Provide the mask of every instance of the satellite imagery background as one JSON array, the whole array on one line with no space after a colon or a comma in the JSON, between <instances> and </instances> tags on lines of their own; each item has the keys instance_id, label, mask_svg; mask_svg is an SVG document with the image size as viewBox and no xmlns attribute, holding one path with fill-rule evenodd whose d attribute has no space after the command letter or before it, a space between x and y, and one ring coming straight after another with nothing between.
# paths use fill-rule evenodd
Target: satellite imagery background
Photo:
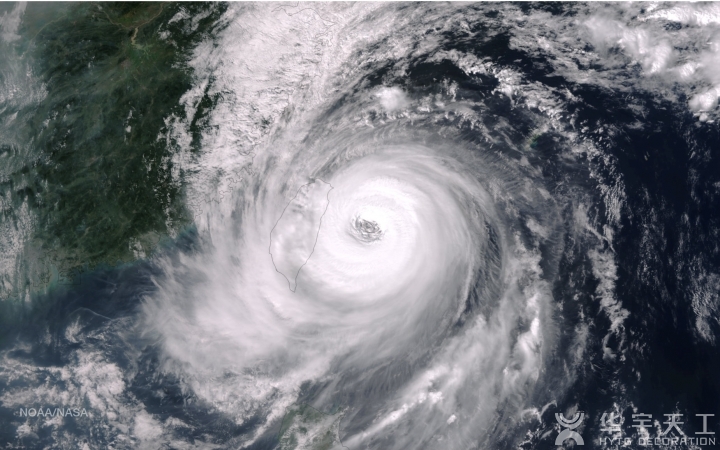
<instances>
[{"instance_id":1,"label":"satellite imagery background","mask_svg":"<svg viewBox=\"0 0 720 450\"><path fill-rule=\"evenodd\" d=\"M720 114L720 3L563 3L373 3L12 3L0 3L0 449L485 449L628 448L712 449L720 431Z\"/></svg>"}]
</instances>

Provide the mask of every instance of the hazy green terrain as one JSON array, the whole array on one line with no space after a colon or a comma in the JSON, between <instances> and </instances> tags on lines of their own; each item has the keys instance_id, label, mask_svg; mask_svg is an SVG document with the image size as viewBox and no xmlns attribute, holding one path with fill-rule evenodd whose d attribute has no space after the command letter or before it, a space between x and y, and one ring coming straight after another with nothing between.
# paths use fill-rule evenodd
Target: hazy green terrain
<instances>
[{"instance_id":1,"label":"hazy green terrain","mask_svg":"<svg viewBox=\"0 0 720 450\"><path fill-rule=\"evenodd\" d=\"M283 419L279 436L279 449L284 450L326 450L343 447L337 436L340 420L343 416L341 411L329 415L323 413L308 405L301 404L291 406Z\"/></svg>"},{"instance_id":2,"label":"hazy green terrain","mask_svg":"<svg viewBox=\"0 0 720 450\"><path fill-rule=\"evenodd\" d=\"M182 200L182 173L173 170L171 159L174 144L166 138L168 117L185 115L179 99L191 86L192 74L185 64L195 45L210 34L224 8L220 4L123 3L28 3L16 36L1 43L6 62L0 62L0 81L15 97L0 98L0 223L8 232L4 246L17 250L14 267L0 267L0 298L21 298L57 282L70 282L81 271L132 261L151 253L164 238L171 237L188 224L190 219ZM32 78L32 87L42 94L24 99L20 80ZM23 70L33 75L23 78Z\"/></svg>"}]
</instances>

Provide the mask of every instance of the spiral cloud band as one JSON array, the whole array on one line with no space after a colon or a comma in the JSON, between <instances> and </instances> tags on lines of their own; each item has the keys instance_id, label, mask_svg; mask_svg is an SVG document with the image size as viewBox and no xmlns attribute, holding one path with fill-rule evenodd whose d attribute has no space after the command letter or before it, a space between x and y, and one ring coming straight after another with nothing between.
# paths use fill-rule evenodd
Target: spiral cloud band
<instances>
[{"instance_id":1,"label":"spiral cloud band","mask_svg":"<svg viewBox=\"0 0 720 450\"><path fill-rule=\"evenodd\" d=\"M377 55L390 51L381 44L371 52L340 46L323 49L334 56L288 71L267 60L245 70L222 62L277 42L252 41L220 48L211 65L218 88L231 92L243 79L263 79L258 70L280 75L279 86L295 85L292 104L279 111L271 138L251 155L226 152L250 131L231 118L245 113L242 101L220 103L211 117L223 132L204 136L210 151L194 167L222 184L234 170L243 180L218 202L209 204L197 218L200 235L199 248L165 260L163 274L156 281L159 291L146 299L144 310L148 329L161 343L164 370L181 381L197 398L251 430L236 442L251 447L269 437L301 427L315 431L300 434L311 449L311 436L331 432L338 448L454 448L498 442L536 415L537 402L552 402L553 391L532 400L558 336L551 289L563 243L560 214L565 198L551 194L540 169L529 164L533 150L517 137L516 127L549 127L535 112L517 116L516 125L496 118L503 104L494 93L486 99L463 94L459 86L448 83L423 87L424 80L372 82ZM278 90L264 81L243 89L257 89L257 108L272 116L276 104L264 97ZM303 422L304 404L323 415L324 420ZM287 45L304 46L291 38L293 27L305 27L292 16L288 23ZM366 24L347 24L350 33L375 33ZM470 61L469 74L495 69ZM193 188L201 196L207 181L198 180ZM319 70L324 74L307 81L303 74ZM429 61L441 54L430 51Z\"/></svg>"},{"instance_id":2,"label":"spiral cloud band","mask_svg":"<svg viewBox=\"0 0 720 450\"><path fill-rule=\"evenodd\" d=\"M146 311L163 339L170 366L189 381L196 393L239 419L262 413L269 424L302 396L321 411L340 407L348 435L342 443L352 448L372 442L380 448L402 448L443 435L462 444L478 440L478 424L490 424L495 409L507 401L519 408L522 392L535 382L542 367L542 347L549 322L544 322L549 295L535 257L511 230L484 183L500 198L508 195L493 174L493 163L461 148L437 148L409 140L402 132L383 144L381 135L345 131L329 141L345 145L298 153L304 161L264 173L257 183L278 187L297 168L316 179L295 190L266 188L261 202L239 196L234 203L246 215L239 225L212 229L212 245L201 253L175 261L160 284L161 294L147 302ZM417 419L425 423L427 436L414 430ZM369 404L383 404L383 411L367 411ZM308 173L305 164L318 167ZM352 398L361 391L365 398Z\"/></svg>"}]
</instances>

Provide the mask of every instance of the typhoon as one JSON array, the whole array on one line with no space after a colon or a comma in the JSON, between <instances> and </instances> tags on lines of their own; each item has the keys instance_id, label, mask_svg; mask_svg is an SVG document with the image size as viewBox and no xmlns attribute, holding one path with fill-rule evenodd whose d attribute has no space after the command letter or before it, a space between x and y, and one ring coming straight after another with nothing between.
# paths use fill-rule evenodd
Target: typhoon
<instances>
[{"instance_id":1,"label":"typhoon","mask_svg":"<svg viewBox=\"0 0 720 450\"><path fill-rule=\"evenodd\" d=\"M718 127L720 9L713 4L451 3L286 3L169 4L63 4L52 21L40 5L11 5L2 14L0 118L0 166L2 329L0 337L0 442L9 448L516 449L647 447L699 448L720 429L719 337L720 329L720 135ZM38 406L87 411L81 416L29 414Z\"/></svg>"}]
</instances>

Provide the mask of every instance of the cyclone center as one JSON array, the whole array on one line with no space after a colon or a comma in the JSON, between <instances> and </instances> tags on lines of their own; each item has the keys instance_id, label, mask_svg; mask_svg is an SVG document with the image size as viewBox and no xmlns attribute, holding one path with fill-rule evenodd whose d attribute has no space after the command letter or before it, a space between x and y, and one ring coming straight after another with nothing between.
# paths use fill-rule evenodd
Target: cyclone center
<instances>
[{"instance_id":1,"label":"cyclone center","mask_svg":"<svg viewBox=\"0 0 720 450\"><path fill-rule=\"evenodd\" d=\"M387 205L378 204L378 198L363 205L350 216L349 231L353 238L359 242L364 243L373 243L381 240L386 236L390 228L388 225L397 219Z\"/></svg>"},{"instance_id":2,"label":"cyclone center","mask_svg":"<svg viewBox=\"0 0 720 450\"><path fill-rule=\"evenodd\" d=\"M376 221L362 218L363 217L356 216L352 224L355 237L359 240L365 242L373 242L381 239L383 235L383 231L380 226Z\"/></svg>"}]
</instances>

